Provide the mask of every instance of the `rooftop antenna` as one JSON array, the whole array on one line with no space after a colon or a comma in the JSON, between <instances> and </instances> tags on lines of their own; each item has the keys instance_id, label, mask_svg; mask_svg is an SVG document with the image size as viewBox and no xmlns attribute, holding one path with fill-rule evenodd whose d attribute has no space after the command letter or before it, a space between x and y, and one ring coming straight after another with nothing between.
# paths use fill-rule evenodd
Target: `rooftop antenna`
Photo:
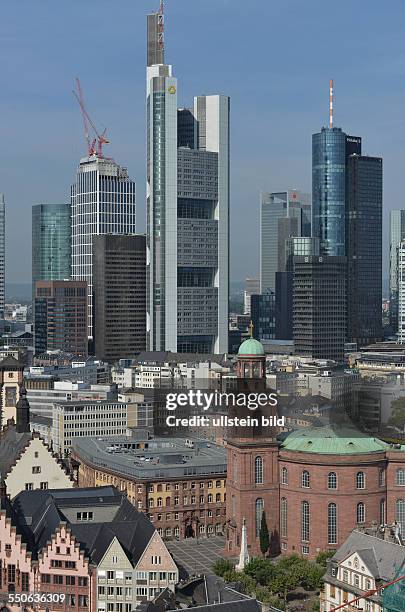
<instances>
[{"instance_id":1,"label":"rooftop antenna","mask_svg":"<svg viewBox=\"0 0 405 612\"><path fill-rule=\"evenodd\" d=\"M333 79L330 79L329 86L329 128L332 129L333 127Z\"/></svg>"},{"instance_id":2,"label":"rooftop antenna","mask_svg":"<svg viewBox=\"0 0 405 612\"><path fill-rule=\"evenodd\" d=\"M160 0L160 5L158 15L158 45L160 49L164 51L164 0Z\"/></svg>"}]
</instances>

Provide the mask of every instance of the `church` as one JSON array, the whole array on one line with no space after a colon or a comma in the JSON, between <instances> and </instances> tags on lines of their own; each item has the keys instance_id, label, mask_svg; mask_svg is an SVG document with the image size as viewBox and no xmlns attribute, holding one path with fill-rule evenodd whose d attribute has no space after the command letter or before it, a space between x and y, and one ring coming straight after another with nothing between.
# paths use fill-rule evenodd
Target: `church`
<instances>
[{"instance_id":1,"label":"church","mask_svg":"<svg viewBox=\"0 0 405 612\"><path fill-rule=\"evenodd\" d=\"M261 555L259 534L264 511L270 537L269 555L297 553L314 559L320 551L338 549L354 528L369 527L372 523L390 525L397 521L405 539L405 445L392 445L348 426L309 428L291 432L282 440L277 431L270 429L247 429L229 432L227 440L227 500L225 532L226 536L225 555L232 557L239 557L243 537L247 542L247 552L250 557ZM241 344L238 354L237 374L242 389L266 389L266 357L262 344L250 337Z\"/></svg>"}]
</instances>

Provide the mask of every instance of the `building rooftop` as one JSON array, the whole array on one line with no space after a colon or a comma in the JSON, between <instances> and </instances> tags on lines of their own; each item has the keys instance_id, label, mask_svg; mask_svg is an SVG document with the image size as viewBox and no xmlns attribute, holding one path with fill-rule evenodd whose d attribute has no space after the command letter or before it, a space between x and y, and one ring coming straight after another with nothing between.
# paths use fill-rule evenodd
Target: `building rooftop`
<instances>
[{"instance_id":1,"label":"building rooftop","mask_svg":"<svg viewBox=\"0 0 405 612\"><path fill-rule=\"evenodd\" d=\"M134 479L156 479L179 478L195 475L214 475L223 476L226 472L226 452L224 448L203 440L191 438L158 438L148 439L145 431L145 438L141 440L126 436L91 438L74 438L72 442L72 452L77 458L89 463L96 467L104 468Z\"/></svg>"},{"instance_id":2,"label":"building rooftop","mask_svg":"<svg viewBox=\"0 0 405 612\"><path fill-rule=\"evenodd\" d=\"M265 355L264 347L263 347L262 343L257 340L253 338L249 338L243 342L239 348L238 355L246 355L244 356L252 355L256 355L260 356Z\"/></svg>"},{"instance_id":3,"label":"building rooftop","mask_svg":"<svg viewBox=\"0 0 405 612\"><path fill-rule=\"evenodd\" d=\"M329 426L309 428L304 430L294 431L286 437L282 445L282 449L292 451L325 454L332 454L347 455L387 451L391 446L377 438L371 437L357 429L347 426Z\"/></svg>"}]
</instances>

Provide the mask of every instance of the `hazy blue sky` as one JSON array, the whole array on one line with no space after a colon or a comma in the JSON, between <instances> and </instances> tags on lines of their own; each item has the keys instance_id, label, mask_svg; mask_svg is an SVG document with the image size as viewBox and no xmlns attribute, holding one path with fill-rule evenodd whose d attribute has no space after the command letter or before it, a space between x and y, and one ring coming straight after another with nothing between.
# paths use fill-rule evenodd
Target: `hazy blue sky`
<instances>
[{"instance_id":1,"label":"hazy blue sky","mask_svg":"<svg viewBox=\"0 0 405 612\"><path fill-rule=\"evenodd\" d=\"M405 96L405 3L401 0L340 0L332 2L324 0L166 0L166 57L179 81L179 105L190 105L193 95L219 93L231 95L231 277L236 280L258 273L259 221L258 199L260 190L276 191L289 187L311 190L311 134L328 121L328 80L335 79L335 125L363 138L363 152L384 157L384 210L405 206L405 131L404 118ZM158 8L158 0L11 0L2 2L0 17L0 192L5 193L7 208L7 282L26 282L31 278L31 207L34 203L67 201L77 162L85 150L80 112L71 91L77 74L81 78L89 111L99 126L107 126L111 142L107 153L126 166L137 183L138 231L145 231L144 183L145 103L145 13Z\"/></svg>"}]
</instances>

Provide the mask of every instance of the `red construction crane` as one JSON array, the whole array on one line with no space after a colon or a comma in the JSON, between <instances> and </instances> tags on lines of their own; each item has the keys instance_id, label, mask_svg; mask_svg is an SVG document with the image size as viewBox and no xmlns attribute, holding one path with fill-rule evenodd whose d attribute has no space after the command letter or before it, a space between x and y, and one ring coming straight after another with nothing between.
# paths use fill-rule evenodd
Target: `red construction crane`
<instances>
[{"instance_id":1,"label":"red construction crane","mask_svg":"<svg viewBox=\"0 0 405 612\"><path fill-rule=\"evenodd\" d=\"M103 156L103 152L102 148L104 144L108 144L110 142L106 137L106 129L100 134L91 119L86 109L82 90L80 80L76 78L77 91L72 90L79 104L81 110L83 121L84 133L89 157L95 155L102 158ZM95 136L91 140L90 133L90 126L93 131Z\"/></svg>"},{"instance_id":2,"label":"red construction crane","mask_svg":"<svg viewBox=\"0 0 405 612\"><path fill-rule=\"evenodd\" d=\"M405 579L405 574L385 584L380 585L376 589L372 589L353 599L337 606L331 609L330 612L336 612L339 610L343 610L346 608L351 609L351 605L352 606L362 599L368 598L368 597L381 591L387 587Z\"/></svg>"}]
</instances>

